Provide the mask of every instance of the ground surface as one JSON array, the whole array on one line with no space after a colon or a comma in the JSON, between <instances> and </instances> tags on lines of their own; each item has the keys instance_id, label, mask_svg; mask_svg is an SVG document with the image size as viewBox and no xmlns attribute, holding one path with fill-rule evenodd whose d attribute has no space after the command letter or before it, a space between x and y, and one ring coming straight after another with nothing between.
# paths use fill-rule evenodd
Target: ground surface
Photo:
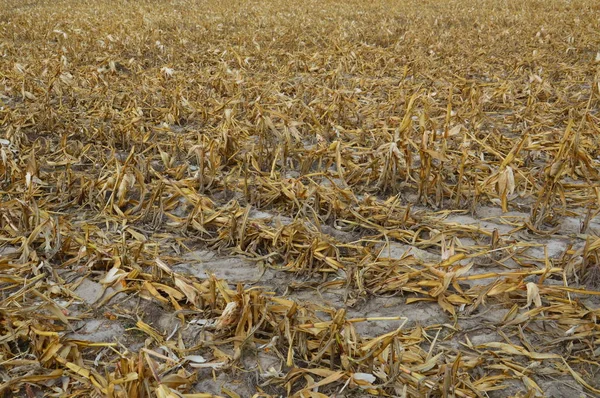
<instances>
[{"instance_id":1,"label":"ground surface","mask_svg":"<svg viewBox=\"0 0 600 398\"><path fill-rule=\"evenodd\" d=\"M221 397L508 397L600 397L600 217L600 35L600 4L593 1L305 1L110 1L0 1L0 396Z\"/></svg>"}]
</instances>

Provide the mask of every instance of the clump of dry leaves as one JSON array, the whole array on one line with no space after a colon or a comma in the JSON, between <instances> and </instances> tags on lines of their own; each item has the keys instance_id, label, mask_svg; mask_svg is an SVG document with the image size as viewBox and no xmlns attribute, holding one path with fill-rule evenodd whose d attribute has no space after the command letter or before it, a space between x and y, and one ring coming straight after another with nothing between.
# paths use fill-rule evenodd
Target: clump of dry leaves
<instances>
[{"instance_id":1,"label":"clump of dry leaves","mask_svg":"<svg viewBox=\"0 0 600 398\"><path fill-rule=\"evenodd\" d=\"M600 6L592 1L423 1L340 2L243 1L238 3L179 1L94 2L65 0L28 3L4 0L0 12L0 364L0 396L212 397L197 384L201 379L248 372L247 358L268 352L279 364L260 371L249 388L256 397L396 396L405 397L544 396L544 381L561 380L589 397L599 394L600 199L600 46ZM343 291L343 306L303 301L248 284L233 284L214 276L198 277L177 270L187 252L197 248L252 259L258 267L318 281L320 291ZM349 317L347 309L381 297L403 296L404 302L394 316ZM81 338L81 327L104 320L121 325L121 336L94 341ZM411 305L429 303L442 309L450 321L426 326L411 318ZM464 325L491 311L496 315L484 325L498 338L473 343ZM395 323L393 330L377 335L359 333L357 325L366 322ZM150 315L153 306L172 317L164 331ZM97 290L97 300L81 297L85 283ZM392 245L411 248L398 257L391 254ZM278 221L257 216L257 210L275 215ZM223 386L221 396L241 396Z\"/></svg>"}]
</instances>

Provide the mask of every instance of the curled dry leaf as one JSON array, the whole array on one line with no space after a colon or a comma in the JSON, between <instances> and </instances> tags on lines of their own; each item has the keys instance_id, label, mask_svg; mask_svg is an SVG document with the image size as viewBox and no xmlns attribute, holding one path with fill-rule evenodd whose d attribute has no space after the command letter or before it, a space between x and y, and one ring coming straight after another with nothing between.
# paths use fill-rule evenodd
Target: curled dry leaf
<instances>
[{"instance_id":1,"label":"curled dry leaf","mask_svg":"<svg viewBox=\"0 0 600 398\"><path fill-rule=\"evenodd\" d=\"M237 321L239 317L239 312L240 310L238 302L234 301L228 303L219 318L218 318L215 326L217 330L223 329L234 325Z\"/></svg>"},{"instance_id":2,"label":"curled dry leaf","mask_svg":"<svg viewBox=\"0 0 600 398\"><path fill-rule=\"evenodd\" d=\"M128 273L116 267L112 267L106 274L99 282L102 284L111 285L123 279L127 274Z\"/></svg>"},{"instance_id":3,"label":"curled dry leaf","mask_svg":"<svg viewBox=\"0 0 600 398\"><path fill-rule=\"evenodd\" d=\"M184 293L187 298L188 302L198 306L198 301L199 293L194 286L189 283L186 279L180 276L175 275L174 279L176 287Z\"/></svg>"},{"instance_id":4,"label":"curled dry leaf","mask_svg":"<svg viewBox=\"0 0 600 398\"><path fill-rule=\"evenodd\" d=\"M537 285L533 282L529 282L526 284L527 294L527 302L526 307L530 307L532 303L534 303L536 308L537 307L541 307L542 303L540 295L540 291Z\"/></svg>"}]
</instances>

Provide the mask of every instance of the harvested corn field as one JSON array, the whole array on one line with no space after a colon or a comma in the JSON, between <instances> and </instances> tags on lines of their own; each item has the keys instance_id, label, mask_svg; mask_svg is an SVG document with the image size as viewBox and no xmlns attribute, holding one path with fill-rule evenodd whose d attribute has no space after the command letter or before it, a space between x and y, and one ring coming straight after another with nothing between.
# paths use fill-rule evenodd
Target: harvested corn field
<instances>
[{"instance_id":1,"label":"harvested corn field","mask_svg":"<svg viewBox=\"0 0 600 398\"><path fill-rule=\"evenodd\" d=\"M600 397L600 3L589 0L517 0L235 1L24 1L0 0L0 395L6 397L458 397Z\"/></svg>"}]
</instances>

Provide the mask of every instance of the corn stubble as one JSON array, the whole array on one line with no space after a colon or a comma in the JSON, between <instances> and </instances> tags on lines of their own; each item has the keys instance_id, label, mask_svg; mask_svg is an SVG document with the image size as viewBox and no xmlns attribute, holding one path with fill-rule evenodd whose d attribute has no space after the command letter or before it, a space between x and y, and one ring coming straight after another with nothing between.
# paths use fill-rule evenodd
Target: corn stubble
<instances>
[{"instance_id":1,"label":"corn stubble","mask_svg":"<svg viewBox=\"0 0 600 398\"><path fill-rule=\"evenodd\" d=\"M600 88L599 5L591 1L491 1L311 2L119 1L109 3L65 0L30 3L3 0L0 15L0 228L1 252L0 395L33 397L42 390L47 396L171 397L213 397L194 388L200 371L239 373L251 347L275 353L282 365L262 373L254 396L329 397L347 394L406 397L484 397L506 387L509 380L521 382L518 396L543 396L540 381L565 377L589 395L600 394L598 379L600 240L594 227L600 204ZM258 265L305 277L320 277L320 290L343 289L347 307L381 296L404 295L406 303L394 318L350 318L345 309L305 303L243 284L235 286L213 276L203 279L174 271L187 249L200 246L253 258ZM134 351L118 341L92 342L69 338L75 324L98 314L71 310L82 275L113 291L98 304L100 313L116 292L168 307L178 326L167 335L140 316L127 329L146 341ZM474 344L461 329L458 321L499 306L505 314L489 325L503 340ZM437 303L453 322L425 327L409 322L402 312L421 301ZM507 232L453 221L452 214L475 214L481 206L501 209ZM569 242L560 256L530 256L526 250L551 238ZM395 242L440 255L438 262L408 252L399 259L385 254L385 247ZM399 328L378 336L360 336L356 323L395 321ZM192 344L183 340L181 331L192 323L204 326ZM290 222L273 222L253 216L256 208L286 217ZM565 219L580 218L580 230L566 234L560 228ZM332 229L360 238L345 240L326 232ZM125 320L112 306L106 317ZM240 396L225 387L222 396Z\"/></svg>"}]
</instances>

